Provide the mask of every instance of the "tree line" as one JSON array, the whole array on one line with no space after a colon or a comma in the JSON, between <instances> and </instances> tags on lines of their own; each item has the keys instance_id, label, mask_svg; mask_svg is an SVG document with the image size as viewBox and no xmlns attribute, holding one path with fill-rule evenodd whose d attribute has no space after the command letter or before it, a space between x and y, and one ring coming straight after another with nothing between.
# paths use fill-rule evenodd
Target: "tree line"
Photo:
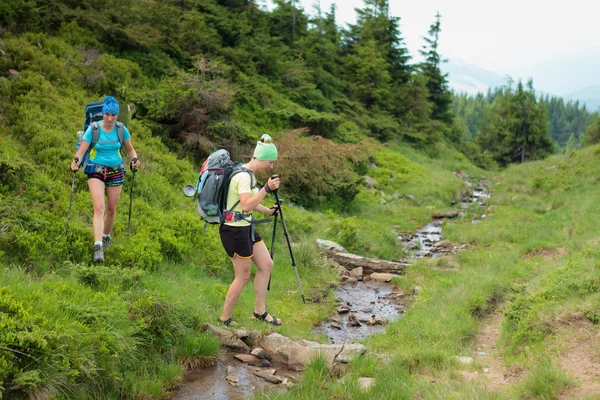
<instances>
[{"instance_id":1,"label":"tree line","mask_svg":"<svg viewBox=\"0 0 600 400\"><path fill-rule=\"evenodd\" d=\"M594 121L586 110L554 98L538 99L531 83L512 85L472 98L452 93L441 67L444 60L438 50L443 20L439 13L433 16L430 28L425 27L421 62L413 62L400 29L401 18L390 15L389 0L364 0L364 6L356 10L356 22L342 29L336 22L336 5L325 11L316 2L314 16L309 15L292 0L273 0L274 7L270 12L261 0L149 0L142 2L122 0L5 0L0 5L0 27L8 34L43 32L57 36L84 52L88 73L83 82L88 90L100 96L108 94L137 103L139 116L152 121L154 132L163 136L174 149L201 158L217 147L251 142L251 132L309 128L311 133L341 143L356 143L367 137L383 141L402 141L431 155L436 155L437 144L443 141L455 146L481 166L503 165L542 157L561 148L574 148L582 144L582 131ZM127 66L115 60L112 77L102 73L100 53L132 61L142 72L124 77Z\"/></svg>"},{"instance_id":2,"label":"tree line","mask_svg":"<svg viewBox=\"0 0 600 400\"><path fill-rule=\"evenodd\" d=\"M515 86L514 80L508 79L506 86L488 89L487 93L479 93L473 96L463 93L453 93L452 111L456 116L456 121L462 134L460 140L463 146L470 148L476 147L478 157L477 162L483 165L492 160L502 165L517 161L541 158L552 153L565 153L600 142L600 121L598 112L591 112L577 101L566 101L562 98L548 95L537 96L531 80L524 85L520 80Z\"/></svg>"}]
</instances>

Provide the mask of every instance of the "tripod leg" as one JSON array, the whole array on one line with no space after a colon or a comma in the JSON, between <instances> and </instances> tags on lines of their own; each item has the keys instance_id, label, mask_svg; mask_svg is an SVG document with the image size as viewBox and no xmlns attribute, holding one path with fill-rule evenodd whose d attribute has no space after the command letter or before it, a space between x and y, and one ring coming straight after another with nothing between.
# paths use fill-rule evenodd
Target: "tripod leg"
<instances>
[{"instance_id":1,"label":"tripod leg","mask_svg":"<svg viewBox=\"0 0 600 400\"><path fill-rule=\"evenodd\" d=\"M281 219L282 229L283 227L284 234L290 254L292 265L294 269L299 289L300 293L303 303L305 303L305 299L302 288L293 252L289 237L282 210L281 205L277 191L274 192L276 198L276 202L279 208L279 215Z\"/></svg>"}]
</instances>

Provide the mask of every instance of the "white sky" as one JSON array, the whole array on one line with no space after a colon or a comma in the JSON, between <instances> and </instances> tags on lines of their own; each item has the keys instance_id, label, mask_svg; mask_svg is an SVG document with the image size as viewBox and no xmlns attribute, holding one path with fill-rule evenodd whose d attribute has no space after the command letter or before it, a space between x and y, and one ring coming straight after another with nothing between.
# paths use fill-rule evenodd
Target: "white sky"
<instances>
[{"instance_id":1,"label":"white sky","mask_svg":"<svg viewBox=\"0 0 600 400\"><path fill-rule=\"evenodd\" d=\"M580 51L600 46L600 24L598 17L600 10L600 0L545 1L537 0L423 0L410 1L390 0L391 15L400 17L400 30L411 55L418 60L420 48L437 11L441 14L442 31L440 38L440 54L444 57L476 65L503 75L508 68L530 64L548 59L556 55ZM328 11L334 1L337 6L336 17L339 25L355 22L355 7L364 8L363 0L297 0L297 5L310 15L314 14L313 4L320 1L322 11Z\"/></svg>"}]
</instances>

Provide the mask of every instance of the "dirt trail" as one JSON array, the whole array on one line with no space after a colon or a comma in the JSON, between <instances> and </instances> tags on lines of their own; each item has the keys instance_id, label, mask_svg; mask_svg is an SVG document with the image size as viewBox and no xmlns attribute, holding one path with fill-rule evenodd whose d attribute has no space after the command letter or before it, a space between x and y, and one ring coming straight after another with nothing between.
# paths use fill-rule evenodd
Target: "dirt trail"
<instances>
[{"instance_id":1,"label":"dirt trail","mask_svg":"<svg viewBox=\"0 0 600 400\"><path fill-rule=\"evenodd\" d=\"M557 359L557 365L575 381L575 386L566 388L560 396L559 400L596 399L600 400L600 332L592 323L581 317L572 317L565 321L557 321L556 326L562 326L560 335L565 337L566 348ZM504 317L503 311L505 307L501 305L491 316L484 320L474 342L474 350L473 359L482 365L483 373L463 370L462 375L465 380L483 379L490 391L501 391L507 386L519 382L527 372L518 367L506 367L496 345L501 336L501 327Z\"/></svg>"},{"instance_id":2,"label":"dirt trail","mask_svg":"<svg viewBox=\"0 0 600 400\"><path fill-rule=\"evenodd\" d=\"M506 367L502 357L499 353L497 345L501 335L501 326L504 319L504 306L500 305L494 312L494 313L482 322L481 328L475 339L473 359L482 365L483 374L464 371L463 376L470 381L478 376L482 376L490 390L499 391L508 385L516 382L521 379L523 372L521 368L515 367Z\"/></svg>"},{"instance_id":3,"label":"dirt trail","mask_svg":"<svg viewBox=\"0 0 600 400\"><path fill-rule=\"evenodd\" d=\"M567 349L558 359L562 370L567 373L574 379L577 386L565 389L560 398L561 400L582 399L600 399L600 334L595 326L586 319L580 317L570 320L570 328L567 328L569 339L569 344Z\"/></svg>"}]
</instances>

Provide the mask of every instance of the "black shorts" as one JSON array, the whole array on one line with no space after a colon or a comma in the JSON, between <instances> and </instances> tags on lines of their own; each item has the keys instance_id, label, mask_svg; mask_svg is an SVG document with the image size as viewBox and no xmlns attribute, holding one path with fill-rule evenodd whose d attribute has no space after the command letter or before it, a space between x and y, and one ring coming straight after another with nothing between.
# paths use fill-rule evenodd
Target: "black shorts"
<instances>
[{"instance_id":1,"label":"black shorts","mask_svg":"<svg viewBox=\"0 0 600 400\"><path fill-rule=\"evenodd\" d=\"M221 240L226 252L231 258L235 258L237 256L241 258L251 258L253 255L253 245L262 241L262 239L257 231L254 232L254 240L252 240L252 226L230 226L222 224L219 229Z\"/></svg>"}]
</instances>

